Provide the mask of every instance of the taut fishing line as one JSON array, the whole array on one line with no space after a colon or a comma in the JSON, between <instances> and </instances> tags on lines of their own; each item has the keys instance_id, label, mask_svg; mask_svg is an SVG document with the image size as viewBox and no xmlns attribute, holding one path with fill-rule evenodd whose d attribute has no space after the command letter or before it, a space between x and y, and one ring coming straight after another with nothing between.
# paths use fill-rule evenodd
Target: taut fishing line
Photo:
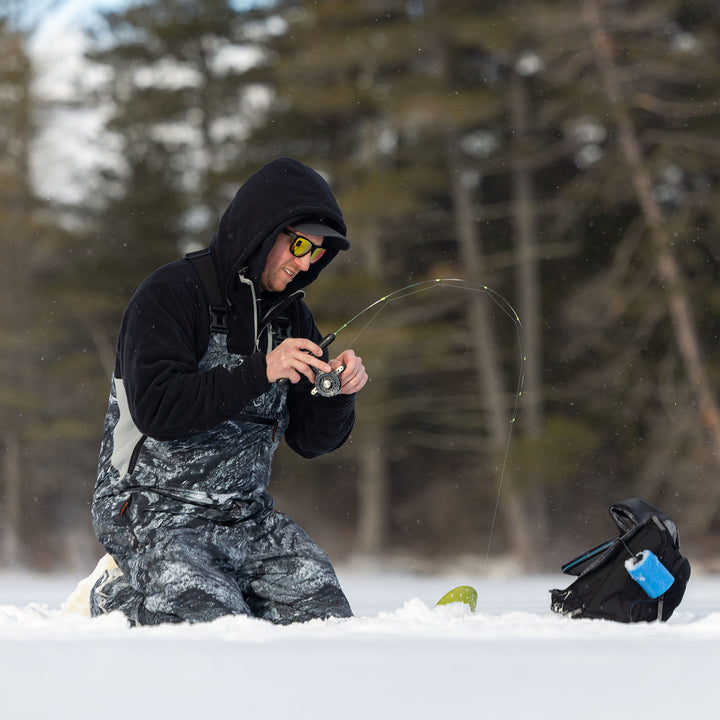
<instances>
[{"instance_id":1,"label":"taut fishing line","mask_svg":"<svg viewBox=\"0 0 720 720\"><path fill-rule=\"evenodd\" d=\"M485 560L486 570L489 560L489 556L497 518L504 477L508 460L513 427L516 421L524 380L524 365L526 358L524 354L521 335L521 323L518 315L510 303L501 295L487 286L458 278L439 278L409 284L374 301L352 317L335 331L325 336L319 344L323 348L327 347L339 333L372 309L377 309L348 345L352 346L389 304L416 294L425 292L438 287L451 287L466 291L483 293L489 297L514 323L519 353L519 368L517 385L512 413L510 420L493 513ZM339 375L343 370L342 366L330 373L317 373L316 384L313 392L325 396L331 396L337 393L340 387Z\"/></svg>"}]
</instances>

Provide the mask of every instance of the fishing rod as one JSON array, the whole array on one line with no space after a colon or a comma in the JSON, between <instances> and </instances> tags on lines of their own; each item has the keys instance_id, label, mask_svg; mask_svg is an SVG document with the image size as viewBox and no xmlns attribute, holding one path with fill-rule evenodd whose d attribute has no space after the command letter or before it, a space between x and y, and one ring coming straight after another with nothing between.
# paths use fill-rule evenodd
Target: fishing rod
<instances>
[{"instance_id":1,"label":"fishing rod","mask_svg":"<svg viewBox=\"0 0 720 720\"><path fill-rule=\"evenodd\" d=\"M487 568L498 513L501 494L508 459L513 427L517 418L524 381L524 366L526 359L523 348L521 332L522 327L520 319L513 307L503 296L486 285L459 278L437 278L409 284L376 300L358 312L336 330L323 337L319 344L323 350L336 339L337 335L357 320L373 309L377 308L349 345L353 345L356 341L390 303L439 287L453 287L461 290L486 294L514 324L519 353L519 367L517 384L498 485L487 548L485 562ZM316 378L312 394L330 398L338 393L341 386L340 375L344 369L342 365L328 373L321 372L315 368Z\"/></svg>"},{"instance_id":2,"label":"fishing rod","mask_svg":"<svg viewBox=\"0 0 720 720\"><path fill-rule=\"evenodd\" d=\"M518 389L516 396L516 403L511 422L515 420L517 412L517 404L522 390L524 359L520 332L521 323L518 315L510 303L500 294L483 284L475 284L460 278L437 278L409 284L377 299L349 319L336 330L324 336L318 345L322 349L328 347L336 338L339 333L375 307L377 310L349 344L351 346L377 318L387 305L415 294L422 293L437 287L452 287L467 291L481 292L489 296L493 301L515 324L519 350L521 356ZM325 373L316 371L316 380L313 394L318 394L324 397L331 397L337 394L340 388L339 376L344 368L340 366L331 372Z\"/></svg>"}]
</instances>

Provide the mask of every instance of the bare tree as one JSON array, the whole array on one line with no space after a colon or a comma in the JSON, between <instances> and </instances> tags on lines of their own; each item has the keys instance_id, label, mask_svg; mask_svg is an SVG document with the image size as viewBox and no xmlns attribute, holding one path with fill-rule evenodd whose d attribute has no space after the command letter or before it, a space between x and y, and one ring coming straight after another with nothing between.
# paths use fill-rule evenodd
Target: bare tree
<instances>
[{"instance_id":1,"label":"bare tree","mask_svg":"<svg viewBox=\"0 0 720 720\"><path fill-rule=\"evenodd\" d=\"M673 325L676 343L689 381L696 395L700 425L705 428L715 448L715 458L720 467L720 412L712 390L700 347L693 310L687 294L687 285L672 250L672 239L669 234L667 220L653 193L653 184L649 168L641 150L637 132L630 114L617 67L614 62L612 41L606 30L597 0L582 0L582 17L591 42L592 51L602 88L608 102L612 119L617 129L622 155L629 169L633 188L655 247L655 264L668 296L668 308Z\"/></svg>"}]
</instances>

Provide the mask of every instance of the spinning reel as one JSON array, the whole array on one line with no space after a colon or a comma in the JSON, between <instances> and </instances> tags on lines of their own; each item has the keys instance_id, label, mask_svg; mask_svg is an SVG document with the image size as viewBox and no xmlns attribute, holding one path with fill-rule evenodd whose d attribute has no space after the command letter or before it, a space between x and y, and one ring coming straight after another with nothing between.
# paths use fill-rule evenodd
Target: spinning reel
<instances>
[{"instance_id":1,"label":"spinning reel","mask_svg":"<svg viewBox=\"0 0 720 720\"><path fill-rule=\"evenodd\" d=\"M344 365L340 365L334 370L330 372L320 372L314 368L316 373L315 382L315 386L311 391L311 395L319 395L323 397L332 397L338 394L341 386L341 381L339 376L345 368Z\"/></svg>"},{"instance_id":2,"label":"spinning reel","mask_svg":"<svg viewBox=\"0 0 720 720\"><path fill-rule=\"evenodd\" d=\"M311 391L311 395L315 396L319 395L323 397L333 397L339 393L341 386L341 381L339 377L345 368L345 365L341 365L331 372L321 372L316 368L311 366L316 375L315 380L315 386ZM322 349L328 346L337 336L333 333L329 333L320 341L319 346Z\"/></svg>"},{"instance_id":3,"label":"spinning reel","mask_svg":"<svg viewBox=\"0 0 720 720\"><path fill-rule=\"evenodd\" d=\"M339 393L341 386L340 374L345 370L344 364L339 366L331 372L321 372L317 367L310 366L315 373L315 385L311 392L312 396L333 397ZM326 348L336 337L336 333L328 333L318 344L321 349ZM288 384L288 379L282 379L278 381L279 386Z\"/></svg>"}]
</instances>

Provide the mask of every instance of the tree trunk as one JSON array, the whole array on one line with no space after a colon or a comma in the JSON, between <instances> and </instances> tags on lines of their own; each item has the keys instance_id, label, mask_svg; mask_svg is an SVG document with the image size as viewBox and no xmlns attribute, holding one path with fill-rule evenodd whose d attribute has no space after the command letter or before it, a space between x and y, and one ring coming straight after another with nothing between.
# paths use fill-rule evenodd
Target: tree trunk
<instances>
[{"instance_id":1,"label":"tree trunk","mask_svg":"<svg viewBox=\"0 0 720 720\"><path fill-rule=\"evenodd\" d=\"M370 423L364 430L359 440L359 453L358 457L360 469L358 480L358 517L355 552L359 557L368 558L378 557L383 549L386 523L387 481L387 468L385 455L382 450L382 432L376 423Z\"/></svg>"},{"instance_id":2,"label":"tree trunk","mask_svg":"<svg viewBox=\"0 0 720 720\"><path fill-rule=\"evenodd\" d=\"M527 160L530 110L527 95L527 88L524 78L513 70L510 77L508 98L510 122L513 129L512 165L513 215L515 230L516 273L519 298L518 311L523 327L522 338L525 357L522 414L522 426L525 433L533 439L539 438L543 428L541 315L541 301L539 259L536 250L538 244L536 214L531 171ZM530 554L533 561L538 559L537 548L541 547L547 528L546 503L546 490L541 473L536 470L533 476L525 479L530 490L525 499L526 511L523 520L531 524L530 534L533 550Z\"/></svg>"},{"instance_id":3,"label":"tree trunk","mask_svg":"<svg viewBox=\"0 0 720 720\"><path fill-rule=\"evenodd\" d=\"M685 287L681 270L672 252L672 240L669 235L663 213L653 194L650 173L642 155L635 128L625 102L617 70L612 57L612 43L604 28L596 0L582 0L583 20L590 38L594 57L603 89L609 102L612 119L616 126L623 156L630 170L634 190L655 247L657 271L668 295L668 306L677 344L687 376L696 395L701 425L706 428L713 444L715 458L720 466L720 416L703 360L693 312Z\"/></svg>"},{"instance_id":4,"label":"tree trunk","mask_svg":"<svg viewBox=\"0 0 720 720\"><path fill-rule=\"evenodd\" d=\"M19 533L21 514L21 491L19 438L16 433L8 432L5 437L5 446L2 453L3 457L2 468L2 533L0 537L0 564L4 567L12 567L20 561L20 542Z\"/></svg>"},{"instance_id":5,"label":"tree trunk","mask_svg":"<svg viewBox=\"0 0 720 720\"><path fill-rule=\"evenodd\" d=\"M384 449L384 429L377 421L363 423L353 436L358 446L357 453L358 472L357 487L358 513L354 552L358 557L367 559L379 556L384 549L387 524L388 480L388 459ZM364 272L371 277L382 277L382 256L377 228L373 222L364 224L363 234L358 244L362 251L360 256ZM377 392L382 392L382 388L368 387L362 392L367 401Z\"/></svg>"},{"instance_id":6,"label":"tree trunk","mask_svg":"<svg viewBox=\"0 0 720 720\"><path fill-rule=\"evenodd\" d=\"M490 304L484 295L477 293L472 295L469 315L470 337L473 344L479 370L479 395L487 400L487 424L495 461L500 473L505 458L509 417L504 401L502 375L495 341L493 336ZM461 261L467 278L474 282L483 282L481 243L478 226L473 211L470 177L464 172L455 141L451 138L449 148L449 166L451 178L453 204ZM510 520L508 530L514 554L524 567L530 566L535 557L533 541L529 533L530 526L524 501L515 489L508 469L499 476L506 486ZM488 557L490 551L496 506L493 510L493 521L488 546Z\"/></svg>"}]
</instances>

